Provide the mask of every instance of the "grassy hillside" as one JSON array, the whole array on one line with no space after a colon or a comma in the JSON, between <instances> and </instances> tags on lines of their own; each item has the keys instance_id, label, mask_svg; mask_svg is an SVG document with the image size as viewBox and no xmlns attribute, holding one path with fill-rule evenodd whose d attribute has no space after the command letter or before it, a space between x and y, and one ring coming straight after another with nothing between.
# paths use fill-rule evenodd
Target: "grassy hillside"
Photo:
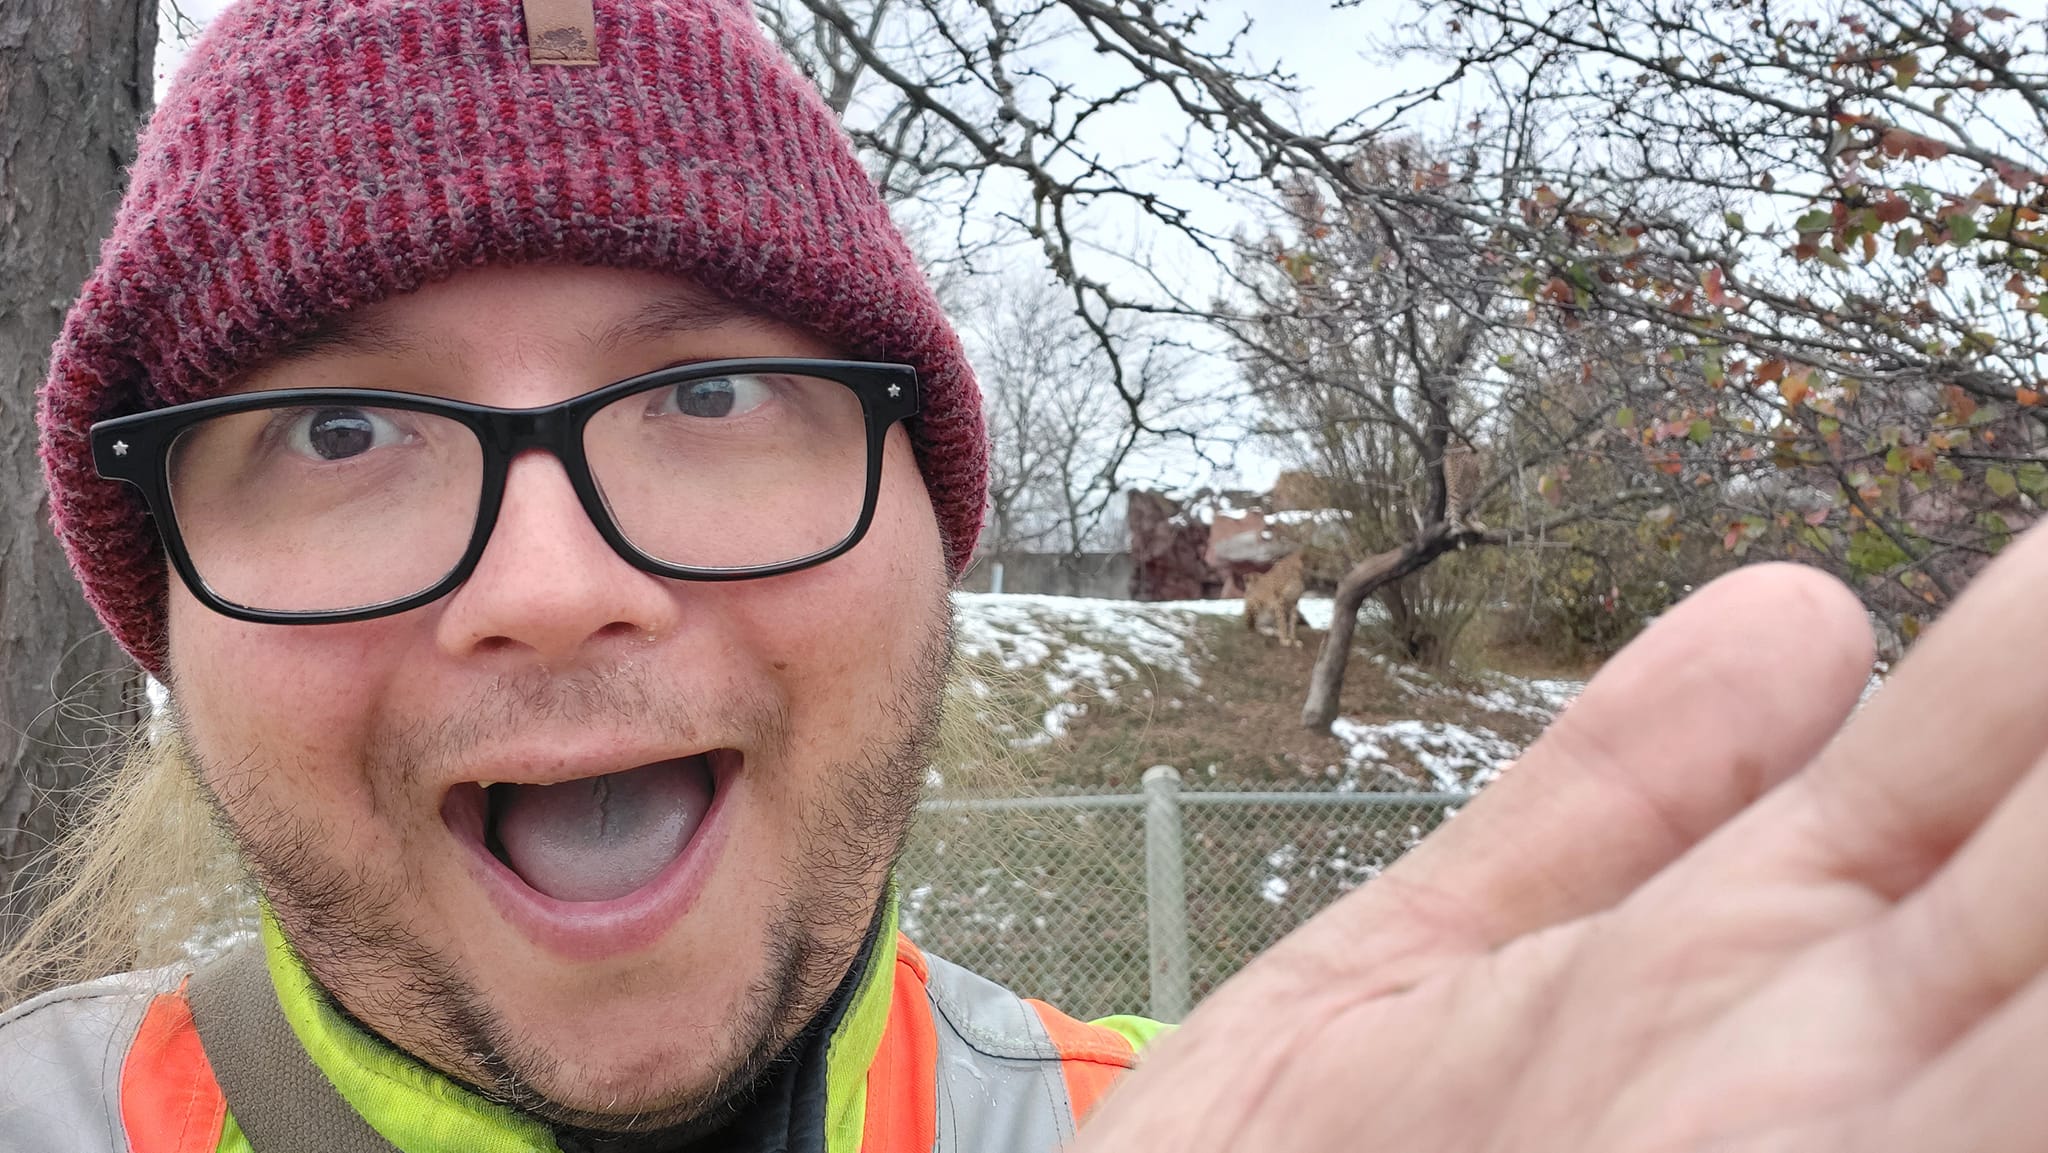
<instances>
[{"instance_id":1,"label":"grassy hillside","mask_svg":"<svg viewBox=\"0 0 2048 1153\"><path fill-rule=\"evenodd\" d=\"M964 595L955 598L964 691L979 702L983 719L1008 743L1018 784L1038 790L1134 790L1145 767L1169 763L1205 788L1324 788L1373 791L1460 790L1479 784L1526 745L1582 683L1574 679L1520 677L1492 671L1426 672L1360 651L1353 658L1333 736L1309 733L1299 726L1300 705L1322 632L1304 631L1305 645L1293 649L1244 628L1236 601L1152 604L1059 597ZM1315 625L1327 625L1328 603L1307 602L1304 615Z\"/></svg>"},{"instance_id":2,"label":"grassy hillside","mask_svg":"<svg viewBox=\"0 0 2048 1153\"><path fill-rule=\"evenodd\" d=\"M1128 800L995 812L944 806L975 796L1136 795L1147 766L1173 764L1189 791L1298 791L1351 798L1286 804L1184 804L1182 811L1188 924L1196 995L1205 992L1303 919L1377 873L1456 808L1427 796L1479 787L1515 757L1580 684L1484 672L1435 675L1357 653L1333 735L1311 734L1298 726L1300 699L1321 633L1296 650L1245 630L1234 602L1155 604L1023 596L961 596L955 602L962 663L954 741L937 766L929 804L901 868L905 929L928 948L1080 1015L1146 1010L1148 975L1143 811Z\"/></svg>"}]
</instances>

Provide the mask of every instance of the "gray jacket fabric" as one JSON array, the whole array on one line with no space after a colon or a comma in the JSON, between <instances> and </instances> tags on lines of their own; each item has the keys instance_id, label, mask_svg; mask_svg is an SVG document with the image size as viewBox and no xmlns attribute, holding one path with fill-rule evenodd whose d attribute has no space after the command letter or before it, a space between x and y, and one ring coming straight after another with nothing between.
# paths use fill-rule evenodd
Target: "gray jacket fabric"
<instances>
[{"instance_id":1,"label":"gray jacket fabric","mask_svg":"<svg viewBox=\"0 0 2048 1153\"><path fill-rule=\"evenodd\" d=\"M121 1117L119 1094L123 1064L153 997L176 989L184 974L174 968L117 975L48 992L0 1016L0 1151L7 1153L102 1153L130 1153Z\"/></svg>"},{"instance_id":2,"label":"gray jacket fabric","mask_svg":"<svg viewBox=\"0 0 2048 1153\"><path fill-rule=\"evenodd\" d=\"M114 976L46 993L0 1016L0 1153L153 1153L133 1149L122 1121L121 1092L123 1065L154 997L178 989L188 970L169 968ZM1009 989L926 953L927 987L937 1045L935 1153L1051 1153L1074 1137L1076 1120L1067 1089L1062 1054L1034 1009ZM815 1149L789 1148L788 1153L826 1153L821 1140Z\"/></svg>"}]
</instances>

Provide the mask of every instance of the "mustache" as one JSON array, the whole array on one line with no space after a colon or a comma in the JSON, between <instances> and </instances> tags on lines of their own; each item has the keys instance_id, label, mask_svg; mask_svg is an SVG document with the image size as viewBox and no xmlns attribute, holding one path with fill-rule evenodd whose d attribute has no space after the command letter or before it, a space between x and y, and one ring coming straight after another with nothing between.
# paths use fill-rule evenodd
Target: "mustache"
<instances>
[{"instance_id":1,"label":"mustache","mask_svg":"<svg viewBox=\"0 0 2048 1153\"><path fill-rule=\"evenodd\" d=\"M643 741L685 748L741 745L770 754L788 747L791 726L788 703L776 694L731 681L694 690L678 690L645 664L623 662L565 673L531 669L501 675L451 702L433 718L416 717L382 724L366 741L362 757L372 769L387 768L406 784L435 779L472 763L489 749L520 745L568 730L631 732Z\"/></svg>"}]
</instances>

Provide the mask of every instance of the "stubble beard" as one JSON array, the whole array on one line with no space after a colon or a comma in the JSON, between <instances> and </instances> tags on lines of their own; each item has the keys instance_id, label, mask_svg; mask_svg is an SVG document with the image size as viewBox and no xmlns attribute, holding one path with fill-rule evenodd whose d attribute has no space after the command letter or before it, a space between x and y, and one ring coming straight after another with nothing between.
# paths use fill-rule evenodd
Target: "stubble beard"
<instances>
[{"instance_id":1,"label":"stubble beard","mask_svg":"<svg viewBox=\"0 0 2048 1153\"><path fill-rule=\"evenodd\" d=\"M539 1087L562 1082L563 1061L508 1022L455 961L407 930L402 910L426 907L415 877L362 874L330 856L317 824L251 795L220 797L189 736L185 737L202 785L302 963L336 1011L375 1036L377 1021L406 1021L418 1058L475 1087L483 1096L557 1126L617 1132L705 1132L723 1123L831 999L879 911L890 873L905 843L936 737L953 650L950 617L942 600L915 662L884 709L893 730L884 740L810 776L839 786L834 793L818 793L799 806L794 852L783 863L765 922L767 939L759 975L726 1014L725 1054L698 1084L667 1086L647 1095L661 1103L627 1112L587 1110L559 1103ZM415 731L366 754L367 772L413 776L424 759L448 754L482 719L570 711L594 724L641 724L670 710L645 682L623 674L564 693L559 685L508 685L504 696L427 739ZM785 734L786 718L773 710L754 717L757 734ZM261 770L237 764L240 779L260 780Z\"/></svg>"}]
</instances>

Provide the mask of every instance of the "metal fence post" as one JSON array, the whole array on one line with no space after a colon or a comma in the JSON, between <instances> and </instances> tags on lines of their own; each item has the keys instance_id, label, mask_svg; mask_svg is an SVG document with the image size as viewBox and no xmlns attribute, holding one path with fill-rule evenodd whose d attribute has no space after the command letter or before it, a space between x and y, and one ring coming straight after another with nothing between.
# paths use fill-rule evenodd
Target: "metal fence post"
<instances>
[{"instance_id":1,"label":"metal fence post","mask_svg":"<svg viewBox=\"0 0 2048 1153\"><path fill-rule=\"evenodd\" d=\"M1182 831L1179 792L1180 776L1175 768L1161 764L1144 772L1148 951L1150 967L1150 1014L1155 1019L1176 1023L1187 1015L1190 997L1189 945L1187 933Z\"/></svg>"}]
</instances>

